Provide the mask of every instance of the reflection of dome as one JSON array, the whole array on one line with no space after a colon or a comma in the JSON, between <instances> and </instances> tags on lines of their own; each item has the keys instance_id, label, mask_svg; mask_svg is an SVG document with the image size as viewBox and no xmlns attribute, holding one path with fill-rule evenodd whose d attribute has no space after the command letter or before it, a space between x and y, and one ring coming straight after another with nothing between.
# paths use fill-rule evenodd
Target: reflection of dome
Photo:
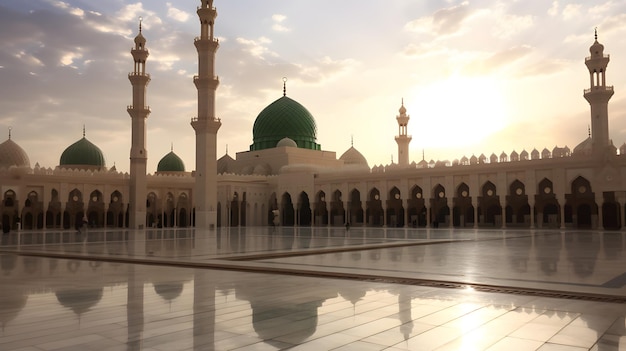
<instances>
[{"instance_id":1,"label":"reflection of dome","mask_svg":"<svg viewBox=\"0 0 626 351\"><path fill-rule=\"evenodd\" d=\"M7 290L3 289L3 293L0 296L0 306L3 306L3 311L0 315L0 323L3 330L7 324L17 316L24 307L28 299L28 295L25 294L14 289Z\"/></svg>"},{"instance_id":2,"label":"reflection of dome","mask_svg":"<svg viewBox=\"0 0 626 351\"><path fill-rule=\"evenodd\" d=\"M72 168L77 166L79 168L86 166L90 168L96 168L105 167L105 160L102 151L95 145L89 141L83 136L83 138L66 148L62 155L61 154L59 165L65 168Z\"/></svg>"},{"instance_id":3,"label":"reflection of dome","mask_svg":"<svg viewBox=\"0 0 626 351\"><path fill-rule=\"evenodd\" d=\"M318 308L323 301L313 301L302 303L292 304L288 303L280 305L273 305L261 304L251 301L252 313L252 321L254 329L258 336L271 346L275 341L277 330L275 326L276 319L280 318L287 321L289 317L298 316L298 322L292 324L293 330L289 334L290 343L299 344L315 333L318 322ZM280 345L273 346L285 346L281 342Z\"/></svg>"},{"instance_id":4,"label":"reflection of dome","mask_svg":"<svg viewBox=\"0 0 626 351\"><path fill-rule=\"evenodd\" d=\"M279 141L284 138L290 138L296 143L298 147L315 150L321 150L321 146L316 143L316 135L317 129L315 121L310 112L303 106L299 103L285 96L283 96L266 107L256 118L253 129L253 143L250 147L250 151L257 150L261 150L275 147Z\"/></svg>"},{"instance_id":5,"label":"reflection of dome","mask_svg":"<svg viewBox=\"0 0 626 351\"><path fill-rule=\"evenodd\" d=\"M103 295L103 288L96 288L92 289L81 289L57 291L56 294L57 300L65 307L72 309L77 314L81 314L87 311L98 303L101 299Z\"/></svg>"},{"instance_id":6,"label":"reflection of dome","mask_svg":"<svg viewBox=\"0 0 626 351\"><path fill-rule=\"evenodd\" d=\"M367 168L369 168L367 161L363 155L356 149L352 146L347 150L347 151L343 153L339 159L344 161L344 165L350 165L363 166Z\"/></svg>"},{"instance_id":7,"label":"reflection of dome","mask_svg":"<svg viewBox=\"0 0 626 351\"><path fill-rule=\"evenodd\" d=\"M158 164L157 168L157 172L185 172L185 166L181 158L171 151L161 159Z\"/></svg>"},{"instance_id":8,"label":"reflection of dome","mask_svg":"<svg viewBox=\"0 0 626 351\"><path fill-rule=\"evenodd\" d=\"M12 166L21 167L30 167L30 162L28 156L24 150L16 143L9 137L6 141L0 144L0 168L8 168Z\"/></svg>"},{"instance_id":9,"label":"reflection of dome","mask_svg":"<svg viewBox=\"0 0 626 351\"><path fill-rule=\"evenodd\" d=\"M154 288L156 293L164 299L168 301L173 300L182 294L183 288L183 283L153 283Z\"/></svg>"}]
</instances>

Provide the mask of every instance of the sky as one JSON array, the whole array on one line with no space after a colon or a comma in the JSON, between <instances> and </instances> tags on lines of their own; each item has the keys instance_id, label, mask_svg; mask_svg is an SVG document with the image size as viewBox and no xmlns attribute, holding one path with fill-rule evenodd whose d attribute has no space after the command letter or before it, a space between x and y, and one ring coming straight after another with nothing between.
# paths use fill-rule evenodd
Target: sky
<instances>
[{"instance_id":1,"label":"sky","mask_svg":"<svg viewBox=\"0 0 626 351\"><path fill-rule=\"evenodd\" d=\"M338 157L353 144L372 166L397 162L397 117L402 100L409 116L410 161L452 160L468 157L567 146L571 149L588 137L590 107L582 95L590 80L584 60L594 39L594 27L611 60L606 73L607 85L614 85L615 93L609 104L610 136L617 147L626 142L626 0L597 1L497 0L458 1L364 0L214 0L218 13L214 30L221 43L216 58L216 74L221 78L216 97L217 115L223 123L218 133L217 157L249 150L255 118L266 106L282 96L283 77L287 77L287 95L305 106L316 119L318 142L324 150L335 151ZM148 172L153 174L160 159L172 150L183 159L188 172L195 168L195 134L189 120L197 115L197 93L192 78L197 72L197 53L192 41L201 31L195 11L201 0L98 0L0 0L0 143L9 136L28 153L32 165L55 168L64 149L81 138L84 125L87 139L102 149L108 166L126 172L129 168L131 121L125 107L133 103L128 75L134 66L130 52L141 16L149 55L146 68L152 79L147 89L147 103L152 111L147 121Z\"/></svg>"}]
</instances>

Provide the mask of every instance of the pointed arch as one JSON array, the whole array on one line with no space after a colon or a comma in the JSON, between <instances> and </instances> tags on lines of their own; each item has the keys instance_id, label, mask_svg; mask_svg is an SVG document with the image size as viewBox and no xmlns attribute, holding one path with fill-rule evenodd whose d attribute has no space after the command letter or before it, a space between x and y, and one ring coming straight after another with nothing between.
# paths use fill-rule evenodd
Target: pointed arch
<instances>
[{"instance_id":1,"label":"pointed arch","mask_svg":"<svg viewBox=\"0 0 626 351\"><path fill-rule=\"evenodd\" d=\"M368 195L368 199L366 203L366 211L367 225L372 226L378 227L384 225L384 212L382 206L382 202L380 198L380 191L375 187L370 190Z\"/></svg>"},{"instance_id":2,"label":"pointed arch","mask_svg":"<svg viewBox=\"0 0 626 351\"><path fill-rule=\"evenodd\" d=\"M536 225L540 228L545 227L560 228L561 224L561 206L558 201L554 192L553 182L547 178L543 178L538 184L537 189L537 193L535 196L535 209L534 209Z\"/></svg>"},{"instance_id":3,"label":"pointed arch","mask_svg":"<svg viewBox=\"0 0 626 351\"><path fill-rule=\"evenodd\" d=\"M312 222L311 221L312 217L310 203L308 195L306 192L303 191L299 194L297 208L298 206L298 220L297 222L298 226L305 226L303 227L311 226Z\"/></svg>"},{"instance_id":4,"label":"pointed arch","mask_svg":"<svg viewBox=\"0 0 626 351\"><path fill-rule=\"evenodd\" d=\"M316 202L315 200L314 221L315 226L327 226L329 223L328 212L325 192L320 190L315 196Z\"/></svg>"},{"instance_id":5,"label":"pointed arch","mask_svg":"<svg viewBox=\"0 0 626 351\"><path fill-rule=\"evenodd\" d=\"M342 192L337 189L332 194L330 216L330 226L342 226L347 221L346 216L346 211L344 207L342 196Z\"/></svg>"},{"instance_id":6,"label":"pointed arch","mask_svg":"<svg viewBox=\"0 0 626 351\"><path fill-rule=\"evenodd\" d=\"M450 209L447 204L446 189L440 184L438 184L433 187L432 198L430 199L431 205L431 211L430 216L431 222L433 227L437 228L441 225L446 225L449 223Z\"/></svg>"},{"instance_id":7,"label":"pointed arch","mask_svg":"<svg viewBox=\"0 0 626 351\"><path fill-rule=\"evenodd\" d=\"M507 227L530 227L530 215L531 211L525 189L525 184L516 178L509 186L509 191L505 198L506 202L505 213L505 221Z\"/></svg>"},{"instance_id":8,"label":"pointed arch","mask_svg":"<svg viewBox=\"0 0 626 351\"><path fill-rule=\"evenodd\" d=\"M386 201L387 215L386 213L387 218L386 222L389 227L405 227L405 219L404 217L405 213L402 201L402 198L400 190L394 186L389 192L388 200Z\"/></svg>"},{"instance_id":9,"label":"pointed arch","mask_svg":"<svg viewBox=\"0 0 626 351\"><path fill-rule=\"evenodd\" d=\"M281 204L282 226L294 226L295 222L295 213L293 203L291 196L287 191L281 197Z\"/></svg>"},{"instance_id":10,"label":"pointed arch","mask_svg":"<svg viewBox=\"0 0 626 351\"><path fill-rule=\"evenodd\" d=\"M597 228L598 224L598 206L595 201L595 194L592 189L591 184L587 179L581 176L579 176L572 181L569 194L565 194L565 218L564 220L566 224L581 229L586 229Z\"/></svg>"},{"instance_id":11,"label":"pointed arch","mask_svg":"<svg viewBox=\"0 0 626 351\"><path fill-rule=\"evenodd\" d=\"M460 227L466 227L473 226L475 220L474 217L474 207L471 199L469 186L464 182L463 182L458 185L456 189L455 196L453 199L453 205L452 214L453 226Z\"/></svg>"},{"instance_id":12,"label":"pointed arch","mask_svg":"<svg viewBox=\"0 0 626 351\"><path fill-rule=\"evenodd\" d=\"M425 227L427 224L426 216L427 212L422 188L416 184L410 189L410 196L407 202L407 213L409 224L413 227Z\"/></svg>"},{"instance_id":13,"label":"pointed arch","mask_svg":"<svg viewBox=\"0 0 626 351\"><path fill-rule=\"evenodd\" d=\"M350 193L349 210L348 223L353 226L360 225L364 225L364 212L361 199L360 191L355 188Z\"/></svg>"}]
</instances>

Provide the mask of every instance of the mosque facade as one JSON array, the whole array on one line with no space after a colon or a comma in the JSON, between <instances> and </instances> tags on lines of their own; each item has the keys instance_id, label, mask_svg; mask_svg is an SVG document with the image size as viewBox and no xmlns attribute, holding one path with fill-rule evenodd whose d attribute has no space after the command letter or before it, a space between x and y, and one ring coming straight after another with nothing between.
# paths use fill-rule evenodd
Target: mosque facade
<instances>
[{"instance_id":1,"label":"mosque facade","mask_svg":"<svg viewBox=\"0 0 626 351\"><path fill-rule=\"evenodd\" d=\"M585 63L589 71L590 85L582 94L590 105L590 136L571 151L568 147L466 157L451 162L410 162L408 126L410 118L402 101L397 116L398 134L395 138L398 148L397 164L370 167L365 157L353 145L338 158L336 152L323 150L317 139L318 132L314 117L304 106L287 96L287 91L258 114L253 126L253 140L248 150L216 157L217 134L222 122L214 115L219 81L215 73L215 62L219 41L213 36L217 12L210 0L202 0L198 12L202 34L193 41L198 53L199 73L193 80L198 92L198 115L190 121L196 135L196 163L194 171L189 171L173 150L161 159L154 174L147 171L146 127L150 110L147 104L149 76L145 67L149 54L140 28L131 52L135 66L129 77L132 87L132 105L128 106L131 124L130 174L107 168L102 151L86 138L86 134L64 151L55 167L32 166L26 152L10 137L0 145L0 210L3 228L30 230L71 228L84 217L93 228L194 227L211 229L216 227L277 225L306 227L361 226L403 227L554 228L623 229L626 222L626 144L618 151L609 138L608 103L614 92L612 86L606 85L606 70L609 60L596 36Z\"/></svg>"}]
</instances>

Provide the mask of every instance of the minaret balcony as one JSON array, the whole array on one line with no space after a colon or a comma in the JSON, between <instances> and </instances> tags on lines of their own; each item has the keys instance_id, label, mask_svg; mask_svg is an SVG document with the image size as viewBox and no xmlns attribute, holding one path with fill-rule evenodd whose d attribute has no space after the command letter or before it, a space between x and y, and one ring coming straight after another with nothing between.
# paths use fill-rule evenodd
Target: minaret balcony
<instances>
[{"instance_id":1,"label":"minaret balcony","mask_svg":"<svg viewBox=\"0 0 626 351\"><path fill-rule=\"evenodd\" d=\"M608 93L613 94L614 92L614 87L612 86L596 86L589 89L585 89L584 91L584 95L598 92L599 93Z\"/></svg>"},{"instance_id":2,"label":"minaret balcony","mask_svg":"<svg viewBox=\"0 0 626 351\"><path fill-rule=\"evenodd\" d=\"M136 72L130 72L129 74L129 78L131 76L145 76L149 78L150 78L150 74L146 73Z\"/></svg>"},{"instance_id":3,"label":"minaret balcony","mask_svg":"<svg viewBox=\"0 0 626 351\"><path fill-rule=\"evenodd\" d=\"M217 76L213 76L212 78L208 77L201 77L197 75L193 76L193 81L197 89L198 88L205 87L209 88L216 89L219 84L219 77Z\"/></svg>"},{"instance_id":4,"label":"minaret balcony","mask_svg":"<svg viewBox=\"0 0 626 351\"><path fill-rule=\"evenodd\" d=\"M203 37L195 37L194 40L194 42L196 42L204 40L206 39L201 38ZM213 38L212 41L217 44L219 44L219 39L217 38ZM207 38L206 40L210 40L212 39Z\"/></svg>"},{"instance_id":5,"label":"minaret balcony","mask_svg":"<svg viewBox=\"0 0 626 351\"><path fill-rule=\"evenodd\" d=\"M589 56L585 58L585 61L588 61L594 59L602 58L606 59L610 59L610 55L606 54L602 55L599 55Z\"/></svg>"}]
</instances>

